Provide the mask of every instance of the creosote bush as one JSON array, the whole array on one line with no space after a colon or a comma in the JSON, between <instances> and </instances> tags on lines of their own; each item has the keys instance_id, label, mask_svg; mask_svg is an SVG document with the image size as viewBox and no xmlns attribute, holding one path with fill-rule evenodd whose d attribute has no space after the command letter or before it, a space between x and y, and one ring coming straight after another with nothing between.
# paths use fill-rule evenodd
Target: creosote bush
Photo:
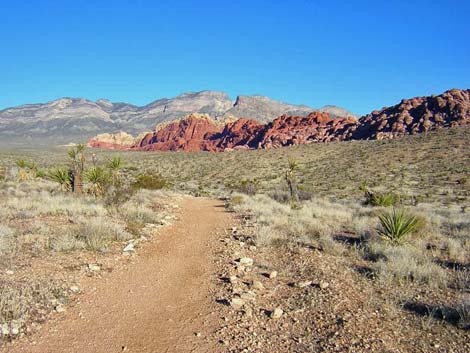
<instances>
[{"instance_id":1,"label":"creosote bush","mask_svg":"<svg viewBox=\"0 0 470 353\"><path fill-rule=\"evenodd\" d=\"M169 186L169 184L165 178L164 178L159 174L141 174L137 176L135 182L131 185L136 189L158 190L165 188Z\"/></svg>"}]
</instances>

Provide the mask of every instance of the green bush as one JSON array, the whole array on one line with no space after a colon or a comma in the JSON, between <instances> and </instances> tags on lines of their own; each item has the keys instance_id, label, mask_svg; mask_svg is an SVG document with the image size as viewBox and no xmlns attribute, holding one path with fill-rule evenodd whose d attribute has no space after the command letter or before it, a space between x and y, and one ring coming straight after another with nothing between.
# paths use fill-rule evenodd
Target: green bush
<instances>
[{"instance_id":1,"label":"green bush","mask_svg":"<svg viewBox=\"0 0 470 353\"><path fill-rule=\"evenodd\" d=\"M89 192L96 197L100 197L104 195L106 188L110 181L111 177L109 173L102 168L98 167L93 167L85 172L85 181L91 184Z\"/></svg>"},{"instance_id":2,"label":"green bush","mask_svg":"<svg viewBox=\"0 0 470 353\"><path fill-rule=\"evenodd\" d=\"M387 207L393 206L397 205L400 201L400 197L398 195L391 193L380 193L376 192L366 191L365 194L365 204L367 205Z\"/></svg>"},{"instance_id":3,"label":"green bush","mask_svg":"<svg viewBox=\"0 0 470 353\"><path fill-rule=\"evenodd\" d=\"M58 183L60 186L61 191L70 191L72 187L72 177L70 172L67 168L63 167L59 167L49 172L49 179Z\"/></svg>"},{"instance_id":4,"label":"green bush","mask_svg":"<svg viewBox=\"0 0 470 353\"><path fill-rule=\"evenodd\" d=\"M157 190L168 187L170 185L169 184L165 178L158 174L142 174L138 175L135 181L132 185L135 189L140 189Z\"/></svg>"},{"instance_id":5,"label":"green bush","mask_svg":"<svg viewBox=\"0 0 470 353\"><path fill-rule=\"evenodd\" d=\"M243 179L230 185L230 187L236 191L250 195L253 195L257 193L259 189L260 185L260 181L256 179Z\"/></svg>"},{"instance_id":6,"label":"green bush","mask_svg":"<svg viewBox=\"0 0 470 353\"><path fill-rule=\"evenodd\" d=\"M379 216L380 226L379 230L379 234L385 239L389 241L394 244L398 244L402 243L405 237L410 234L418 231L422 226L422 220L413 215L409 214L404 210L398 210L394 208L389 212L386 212Z\"/></svg>"}]
</instances>

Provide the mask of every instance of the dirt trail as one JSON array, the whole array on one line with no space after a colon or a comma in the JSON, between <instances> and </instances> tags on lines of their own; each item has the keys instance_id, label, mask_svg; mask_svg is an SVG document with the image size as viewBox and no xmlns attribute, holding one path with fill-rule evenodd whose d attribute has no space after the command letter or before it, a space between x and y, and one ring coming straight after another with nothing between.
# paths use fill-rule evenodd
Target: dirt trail
<instances>
[{"instance_id":1,"label":"dirt trail","mask_svg":"<svg viewBox=\"0 0 470 353\"><path fill-rule=\"evenodd\" d=\"M58 314L58 318L46 323L38 333L18 341L8 348L6 352L51 353L145 352L160 353L183 352L216 352L215 343L206 337L215 329L219 319L216 304L210 294L214 272L213 249L217 233L223 233L232 220L230 214L226 213L219 201L186 197L179 201L180 209L177 220L172 226L162 229L151 242L146 244L132 263L109 274L105 274L104 279L88 279L83 284L84 293L80 297L80 303L70 308L63 314ZM201 332L200 336L194 333Z\"/></svg>"}]
</instances>

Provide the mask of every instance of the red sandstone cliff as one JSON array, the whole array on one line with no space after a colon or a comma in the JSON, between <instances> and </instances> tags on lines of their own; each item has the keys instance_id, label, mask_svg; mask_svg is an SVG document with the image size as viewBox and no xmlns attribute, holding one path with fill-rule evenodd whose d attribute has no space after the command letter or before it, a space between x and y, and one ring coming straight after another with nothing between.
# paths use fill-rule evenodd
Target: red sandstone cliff
<instances>
[{"instance_id":1,"label":"red sandstone cliff","mask_svg":"<svg viewBox=\"0 0 470 353\"><path fill-rule=\"evenodd\" d=\"M437 96L412 98L403 100L397 105L373 112L357 120L351 117L345 118L335 118L324 112L313 112L307 116L293 116L283 115L268 124L262 124L254 120L242 119L222 124L203 114L192 114L179 120L157 126L156 130L134 140L131 136L123 133L113 135L102 134L89 141L89 145L93 147L153 151L221 151L235 149L274 148L292 145L320 142L342 141L356 139L373 139L392 138L408 134L413 134L445 127L457 126L470 124L470 90L458 90L454 89Z\"/></svg>"}]
</instances>

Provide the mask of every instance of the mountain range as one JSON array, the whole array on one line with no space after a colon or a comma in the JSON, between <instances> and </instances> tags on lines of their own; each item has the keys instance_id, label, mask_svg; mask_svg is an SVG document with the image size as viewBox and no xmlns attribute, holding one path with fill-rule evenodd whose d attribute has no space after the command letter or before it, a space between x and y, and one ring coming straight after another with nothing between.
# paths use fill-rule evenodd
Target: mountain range
<instances>
[{"instance_id":1,"label":"mountain range","mask_svg":"<svg viewBox=\"0 0 470 353\"><path fill-rule=\"evenodd\" d=\"M452 89L437 96L417 97L403 100L396 105L375 111L358 119L350 116L338 117L326 112L315 111L305 115L294 115L284 114L272 121L263 123L256 120L244 118L226 121L215 120L208 114L199 114L193 113L181 119L158 125L154 130L136 137L124 132L113 134L101 134L91 139L88 144L92 147L115 149L152 151L223 151L235 149L247 149L272 148L309 143L371 139L390 139L409 134L418 134L442 128L470 125L470 90Z\"/></svg>"},{"instance_id":2,"label":"mountain range","mask_svg":"<svg viewBox=\"0 0 470 353\"><path fill-rule=\"evenodd\" d=\"M67 141L78 138L85 139L102 132L117 132L123 130L133 134L137 134L154 129L160 123L174 120L192 113L206 114L216 120L226 121L246 117L265 123L269 122L283 114L305 116L314 111L320 111L343 117L355 115L345 109L330 105L317 109L302 105L289 104L274 100L264 96L239 96L233 101L226 93L217 91L203 91L194 93L185 93L173 98L162 98L142 107L126 103L117 103L104 99L93 101L81 98L62 98L47 103L29 104L0 110L0 139L32 139L36 138L53 139L57 141Z\"/></svg>"}]
</instances>

